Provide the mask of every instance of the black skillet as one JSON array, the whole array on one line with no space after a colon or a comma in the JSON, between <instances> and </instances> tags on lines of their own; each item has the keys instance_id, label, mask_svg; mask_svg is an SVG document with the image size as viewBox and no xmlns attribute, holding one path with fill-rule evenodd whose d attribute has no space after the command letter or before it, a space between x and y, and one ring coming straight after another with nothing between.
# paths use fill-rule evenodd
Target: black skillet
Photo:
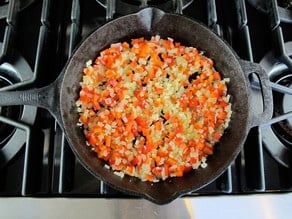
<instances>
[{"instance_id":1,"label":"black skillet","mask_svg":"<svg viewBox=\"0 0 292 219\"><path fill-rule=\"evenodd\" d=\"M178 14L169 14L155 8L145 8L137 13L124 16L109 22L96 30L81 43L72 56L56 81L47 87L23 91L7 92L0 92L0 105L34 105L48 109L55 117L64 131L71 147L76 156L85 167L95 176L115 188L133 195L137 195L159 204L165 204L186 193L197 190L213 181L227 168L240 152L250 129L270 119L272 115L272 94L268 79L265 73L258 64L240 60L227 43L202 24ZM231 96L232 108L233 113L229 127L216 147L213 155L208 158L208 168L193 171L180 178L173 178L157 183L143 182L133 177L126 176L122 178L116 175L110 170L103 167L105 163L96 156L85 143L85 138L81 128L77 127L78 117L75 104L79 94L82 71L87 61L96 58L101 50L114 43L139 37L148 37L159 34L162 38L170 37L188 46L192 46L204 51L206 55L214 61L216 69L221 72L224 77L231 78L228 87L228 92ZM254 71L261 85L261 90L253 90L249 78ZM262 103L256 103L254 96L260 94L263 104L263 110L259 113L254 106Z\"/></svg>"}]
</instances>

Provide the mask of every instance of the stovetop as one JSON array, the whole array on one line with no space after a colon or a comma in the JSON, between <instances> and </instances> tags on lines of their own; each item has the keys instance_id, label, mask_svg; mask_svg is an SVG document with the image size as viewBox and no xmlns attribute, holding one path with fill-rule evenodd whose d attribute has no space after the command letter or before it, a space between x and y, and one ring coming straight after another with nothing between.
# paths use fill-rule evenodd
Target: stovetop
<instances>
[{"instance_id":1,"label":"stovetop","mask_svg":"<svg viewBox=\"0 0 292 219\"><path fill-rule=\"evenodd\" d=\"M232 46L240 58L259 63L263 66L272 81L291 88L292 70L291 59L292 53L291 44L292 40L291 21L289 17L290 9L284 5L278 8L275 0L268 0L266 10L257 10L252 0L247 1L241 0L232 1L224 0L159 0L155 1L123 0L89 0L85 1L75 0L39 0L13 1L0 2L0 51L0 90L26 89L48 85L56 79L62 70L73 51L86 36L105 22L149 5L190 17L203 23L224 39ZM72 152L61 129L49 112L43 109L31 106L19 106L7 107L1 106L0 111L0 197L24 197L28 196L39 197L106 197L115 198L134 197L116 190L95 178L81 165ZM184 196L197 196L204 195L266 193L292 192L292 178L291 117L292 105L291 94L285 94L274 91L274 102L280 102L278 107L275 107L274 117L286 116L283 121L273 124L264 124L251 130L244 145L243 150L232 164L218 179L201 189L190 193ZM276 133L277 140L266 135L271 132Z\"/></svg>"}]
</instances>

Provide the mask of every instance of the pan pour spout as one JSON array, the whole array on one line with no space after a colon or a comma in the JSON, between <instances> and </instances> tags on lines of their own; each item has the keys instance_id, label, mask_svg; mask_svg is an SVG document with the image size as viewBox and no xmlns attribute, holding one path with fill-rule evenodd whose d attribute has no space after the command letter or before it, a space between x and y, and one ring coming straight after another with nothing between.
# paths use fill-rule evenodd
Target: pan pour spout
<instances>
[{"instance_id":1,"label":"pan pour spout","mask_svg":"<svg viewBox=\"0 0 292 219\"><path fill-rule=\"evenodd\" d=\"M150 32L151 31L153 26L160 21L161 17L162 19L165 13L161 10L156 8L149 7L144 9L139 12L138 13L139 21L144 28L146 30Z\"/></svg>"}]
</instances>

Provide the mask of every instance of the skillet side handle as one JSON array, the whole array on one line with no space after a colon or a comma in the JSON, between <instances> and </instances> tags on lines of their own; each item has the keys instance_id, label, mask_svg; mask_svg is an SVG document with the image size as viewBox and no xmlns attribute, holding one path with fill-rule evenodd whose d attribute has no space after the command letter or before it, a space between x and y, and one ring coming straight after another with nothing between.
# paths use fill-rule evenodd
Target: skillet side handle
<instances>
[{"instance_id":1,"label":"skillet side handle","mask_svg":"<svg viewBox=\"0 0 292 219\"><path fill-rule=\"evenodd\" d=\"M258 105L255 101L251 102L250 111L250 124L251 128L263 124L271 119L273 114L273 102L272 91L267 73L265 71L259 64L243 60L239 60L242 68L246 76L247 80L250 84L249 85L250 95L254 95L255 92L261 91L263 103L263 112L259 114L253 109L253 106ZM258 76L257 77L251 74L254 73Z\"/></svg>"},{"instance_id":2,"label":"skillet side handle","mask_svg":"<svg viewBox=\"0 0 292 219\"><path fill-rule=\"evenodd\" d=\"M62 127L62 123L60 111L60 107L58 102L59 98L59 83L55 82L45 87L39 88L20 91L0 91L0 107L2 106L25 105L30 105L39 107L47 109L55 118L61 126Z\"/></svg>"}]
</instances>

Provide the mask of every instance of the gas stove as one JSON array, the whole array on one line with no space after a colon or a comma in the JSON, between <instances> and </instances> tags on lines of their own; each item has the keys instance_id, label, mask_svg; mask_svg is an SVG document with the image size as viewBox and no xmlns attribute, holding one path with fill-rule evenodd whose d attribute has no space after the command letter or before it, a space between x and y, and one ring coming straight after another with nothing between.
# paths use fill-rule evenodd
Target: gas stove
<instances>
[{"instance_id":1,"label":"gas stove","mask_svg":"<svg viewBox=\"0 0 292 219\"><path fill-rule=\"evenodd\" d=\"M54 0L8 0L0 2L0 91L42 87L51 83L58 77L75 48L91 32L109 20L137 11L146 6L157 7L169 12L182 14L203 23L228 42L242 59L260 63L267 73L271 81L289 88L279 91L274 88L274 118L268 123L252 129L249 133L242 152L224 173L216 180L203 188L185 195L189 197L212 195L292 192L292 99L291 95L292 81L292 55L291 6L283 3L279 4L274 0L261 1L243 0L230 1L224 0L89 0L85 1L75 0L58 1ZM132 198L136 197L116 190L91 175L78 161L71 150L60 127L48 111L32 106L1 106L0 114L0 197L61 197Z\"/></svg>"}]
</instances>

